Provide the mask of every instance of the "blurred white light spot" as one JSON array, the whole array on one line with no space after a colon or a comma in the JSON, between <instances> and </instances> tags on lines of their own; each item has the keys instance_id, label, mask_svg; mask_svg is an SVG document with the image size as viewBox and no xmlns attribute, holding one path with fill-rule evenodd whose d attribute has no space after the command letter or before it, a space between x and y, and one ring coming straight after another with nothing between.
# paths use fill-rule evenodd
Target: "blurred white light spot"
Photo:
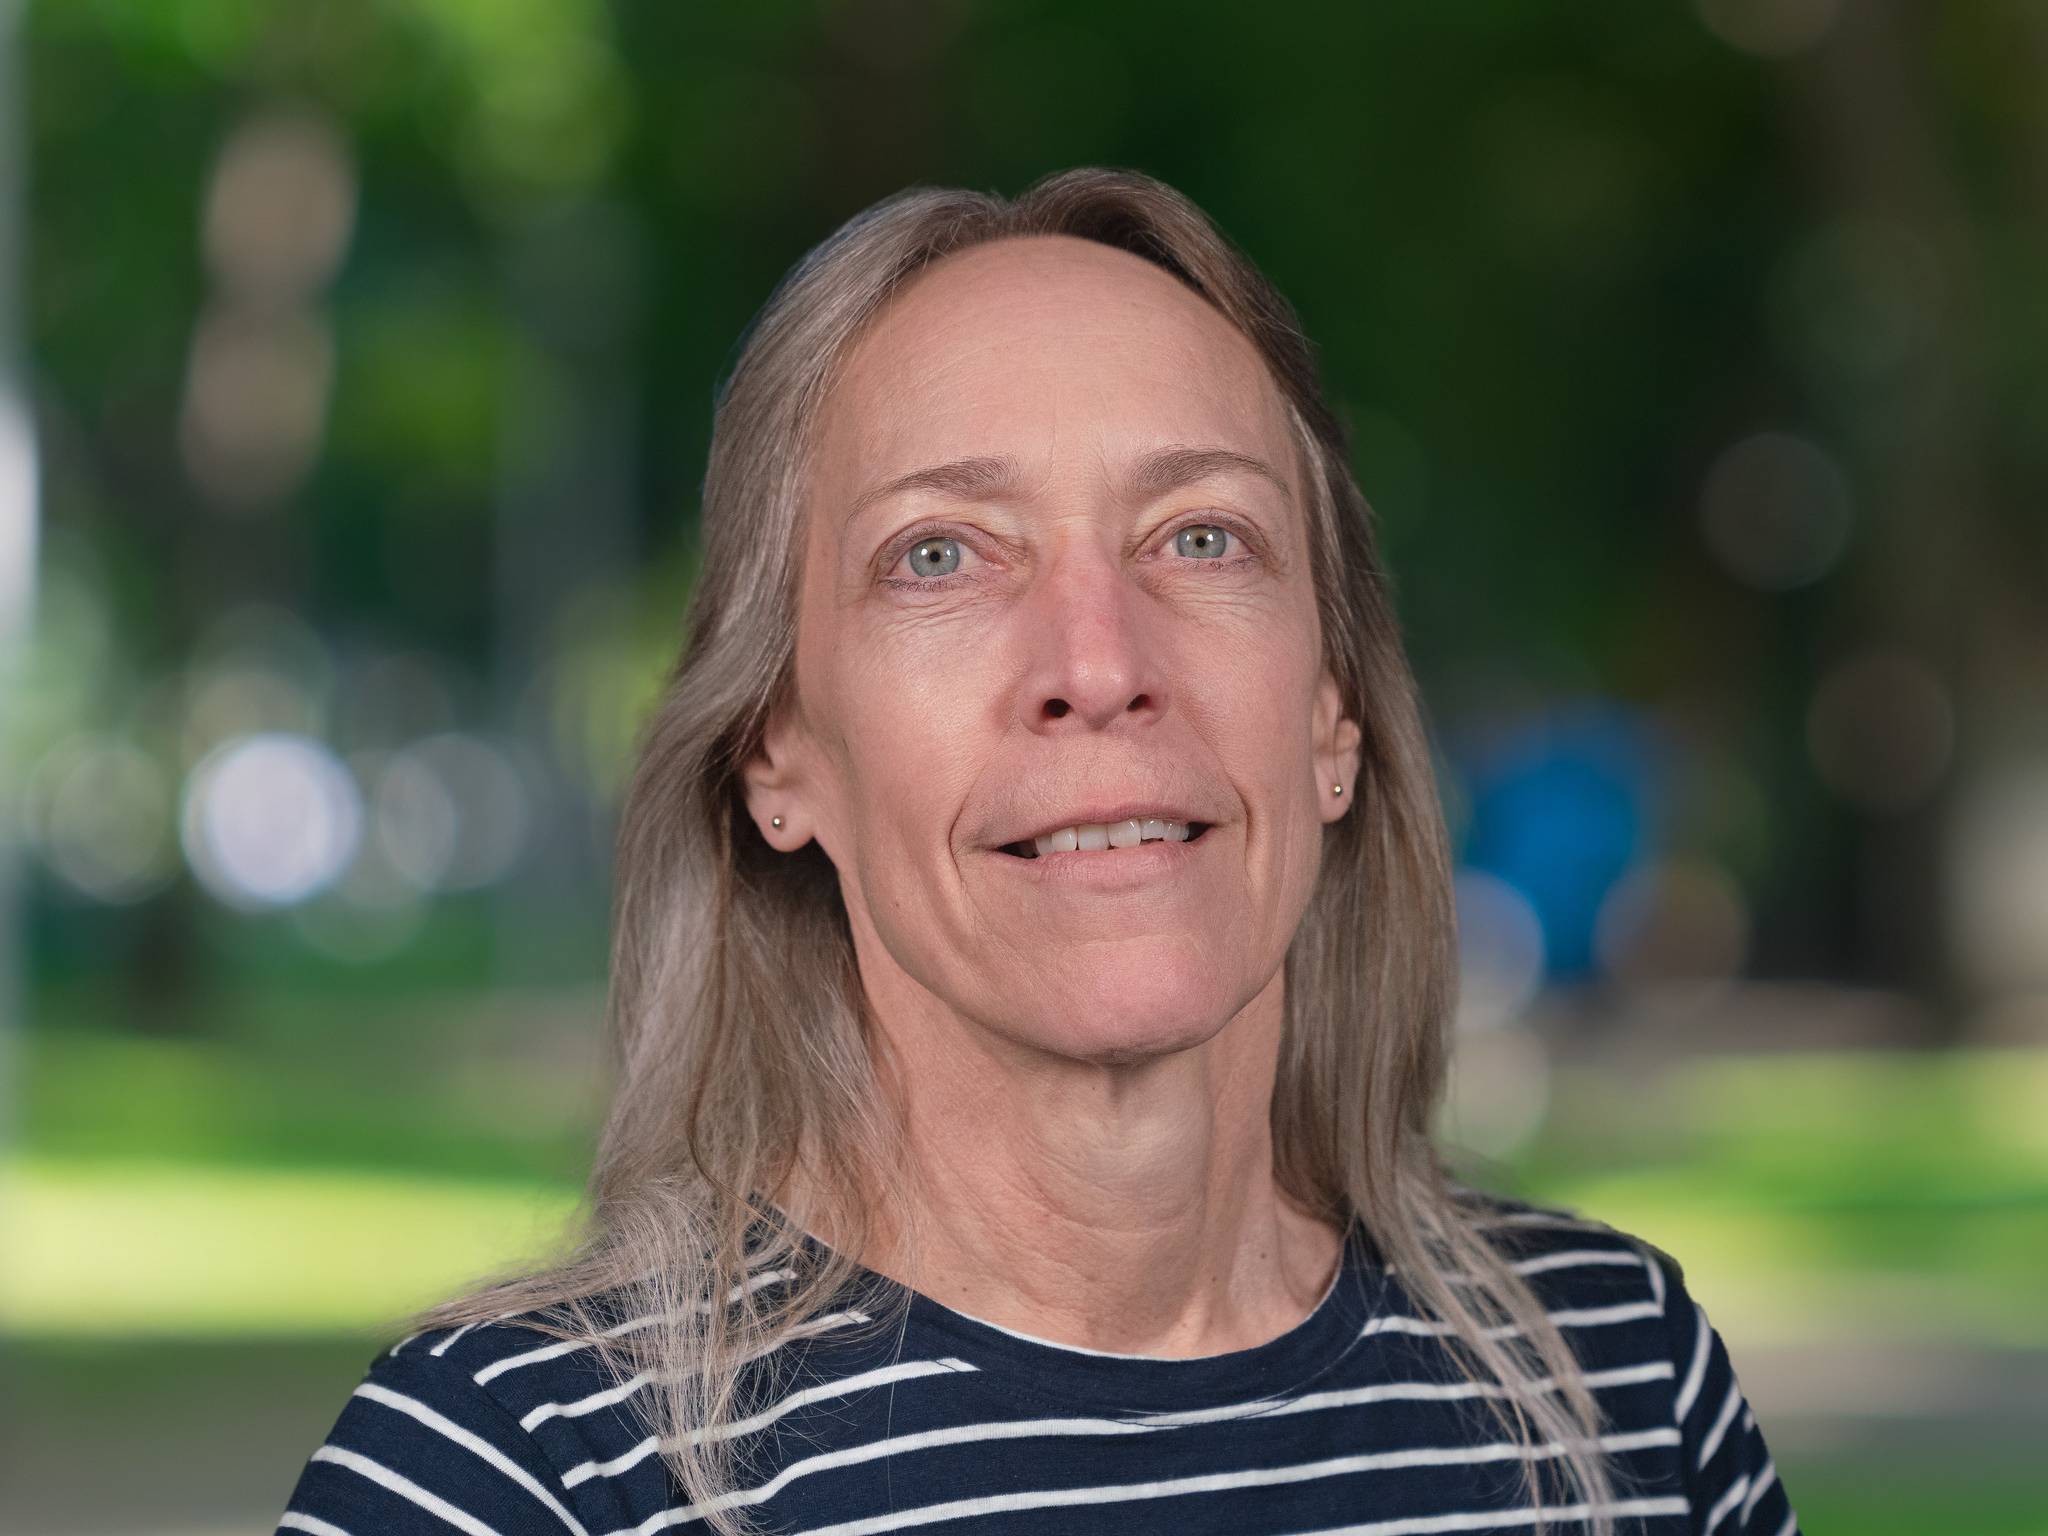
<instances>
[{"instance_id":1,"label":"blurred white light spot","mask_svg":"<svg viewBox=\"0 0 2048 1536\"><path fill-rule=\"evenodd\" d=\"M202 239L205 256L218 281L268 302L292 302L325 284L340 263L353 223L356 200L355 173L346 147L329 120L302 109L268 113L241 124L224 145L207 191Z\"/></svg>"},{"instance_id":2,"label":"blurred white light spot","mask_svg":"<svg viewBox=\"0 0 2048 1536\"><path fill-rule=\"evenodd\" d=\"M1840 797L1869 811L1888 815L1908 809L1934 791L1950 761L1955 731L1954 712L1946 685L1928 664L1913 656L1890 650L1866 652L1836 665L1822 679L1807 713L1807 746L1819 778Z\"/></svg>"},{"instance_id":3,"label":"blurred white light spot","mask_svg":"<svg viewBox=\"0 0 2048 1536\"><path fill-rule=\"evenodd\" d=\"M1812 47L1824 37L1836 19L1841 0L1695 0L1698 11L1706 28L1727 44L1742 51L1766 57L1787 57Z\"/></svg>"},{"instance_id":4,"label":"blurred white light spot","mask_svg":"<svg viewBox=\"0 0 2048 1536\"><path fill-rule=\"evenodd\" d=\"M2037 761L1989 773L1961 789L1950 829L1947 865L1949 940L1963 972L1984 989L1995 991L2048 986L2048 761Z\"/></svg>"},{"instance_id":5,"label":"blurred white light spot","mask_svg":"<svg viewBox=\"0 0 2048 1536\"><path fill-rule=\"evenodd\" d=\"M1594 948L1603 970L1622 986L1668 990L1673 985L1726 983L1739 975L1749 950L1750 922L1747 905L1732 874L1710 860L1674 858L1633 867L1618 880L1603 900L1596 919Z\"/></svg>"},{"instance_id":6,"label":"blurred white light spot","mask_svg":"<svg viewBox=\"0 0 2048 1536\"><path fill-rule=\"evenodd\" d=\"M163 887L176 873L175 845L172 835L172 787L168 773L134 744L102 734L69 737L46 755L30 775L25 796L25 821L31 841L50 870L75 890L102 903L119 904L137 901Z\"/></svg>"},{"instance_id":7,"label":"blurred white light spot","mask_svg":"<svg viewBox=\"0 0 2048 1536\"><path fill-rule=\"evenodd\" d=\"M1703 484L1700 509L1703 537L1715 557L1736 579L1765 591L1787 590L1815 582L1837 563L1846 545L1851 523L1849 497L1844 479L1832 459L1810 441L1785 433L1764 431L1725 449L1710 469Z\"/></svg>"},{"instance_id":8,"label":"blurred white light spot","mask_svg":"<svg viewBox=\"0 0 2048 1536\"><path fill-rule=\"evenodd\" d=\"M1456 876L1455 889L1460 945L1460 996L1455 1027L1463 1033L1498 1029L1520 1016L1537 995L1545 974L1545 938L1541 919L1531 902L1514 885L1477 869L1463 869Z\"/></svg>"},{"instance_id":9,"label":"blurred white light spot","mask_svg":"<svg viewBox=\"0 0 2048 1536\"><path fill-rule=\"evenodd\" d=\"M229 740L201 761L188 780L180 823L187 862L205 886L224 903L246 909L296 904L337 880L356 854L362 828L362 799L352 776L331 751L318 741L277 732Z\"/></svg>"},{"instance_id":10,"label":"blurred white light spot","mask_svg":"<svg viewBox=\"0 0 2048 1536\"><path fill-rule=\"evenodd\" d=\"M38 462L33 427L25 401L9 379L0 374L0 661L29 628L37 555Z\"/></svg>"},{"instance_id":11,"label":"blurred white light spot","mask_svg":"<svg viewBox=\"0 0 2048 1536\"><path fill-rule=\"evenodd\" d=\"M1525 1146L1542 1127L1553 1095L1550 1052L1537 1032L1525 1023L1515 1023L1482 1032L1463 1035L1455 1043L1440 1128L1446 1141L1490 1158L1508 1158Z\"/></svg>"},{"instance_id":12,"label":"blurred white light spot","mask_svg":"<svg viewBox=\"0 0 2048 1536\"><path fill-rule=\"evenodd\" d=\"M222 508L245 510L274 503L294 490L312 467L323 434L334 365L333 339L324 319L302 309L274 312L215 305L201 315L192 343L178 436L183 458L194 483Z\"/></svg>"}]
</instances>

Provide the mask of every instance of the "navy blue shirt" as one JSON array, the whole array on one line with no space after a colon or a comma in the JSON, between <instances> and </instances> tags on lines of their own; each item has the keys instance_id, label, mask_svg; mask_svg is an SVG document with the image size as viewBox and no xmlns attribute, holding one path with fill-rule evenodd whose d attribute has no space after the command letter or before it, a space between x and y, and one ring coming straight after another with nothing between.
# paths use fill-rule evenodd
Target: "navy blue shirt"
<instances>
[{"instance_id":1,"label":"navy blue shirt","mask_svg":"<svg viewBox=\"0 0 2048 1536\"><path fill-rule=\"evenodd\" d=\"M1414 1532L1527 1532L1531 1522L1520 1459L1474 1387L1460 1379L1441 1343L1444 1326L1424 1320L1361 1226L1353 1227L1339 1272L1313 1314L1285 1334L1248 1350L1186 1359L1113 1354L1060 1345L973 1318L914 1291L902 1330L877 1331L856 1307L823 1316L814 1334L782 1346L802 1356L741 1430L744 1480L733 1498L767 1530L823 1536L916 1531L942 1536L1130 1536L1137 1531L1252 1536L1394 1536ZM349 1536L702 1533L709 1528L670 1477L632 1403L645 1384L615 1384L591 1349L552 1339L512 1318L414 1336L379 1354L304 1469L277 1529ZM1496 1196L1491 1225L1512 1229L1510 1253L1588 1372L1617 1477L1616 1529L1651 1536L1794 1536L1797 1521L1721 1339L1667 1258L1607 1224ZM1583 1530L1584 1505L1550 1505L1548 1519Z\"/></svg>"}]
</instances>

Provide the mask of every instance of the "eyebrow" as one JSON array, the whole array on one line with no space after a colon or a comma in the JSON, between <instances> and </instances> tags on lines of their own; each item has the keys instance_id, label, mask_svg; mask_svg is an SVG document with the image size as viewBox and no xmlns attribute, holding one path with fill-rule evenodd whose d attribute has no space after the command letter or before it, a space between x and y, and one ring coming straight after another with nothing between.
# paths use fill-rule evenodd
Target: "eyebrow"
<instances>
[{"instance_id":1,"label":"eyebrow","mask_svg":"<svg viewBox=\"0 0 2048 1536\"><path fill-rule=\"evenodd\" d=\"M866 489L850 501L842 526L851 526L862 514L880 502L908 492L923 491L967 501L988 501L1014 492L1022 480L1021 465L1010 455L969 457L919 468ZM1249 475L1267 481L1291 500L1293 491L1281 473L1259 457L1222 447L1171 445L1144 454L1129 471L1126 493L1134 499L1147 499L1204 479L1227 474Z\"/></svg>"}]
</instances>

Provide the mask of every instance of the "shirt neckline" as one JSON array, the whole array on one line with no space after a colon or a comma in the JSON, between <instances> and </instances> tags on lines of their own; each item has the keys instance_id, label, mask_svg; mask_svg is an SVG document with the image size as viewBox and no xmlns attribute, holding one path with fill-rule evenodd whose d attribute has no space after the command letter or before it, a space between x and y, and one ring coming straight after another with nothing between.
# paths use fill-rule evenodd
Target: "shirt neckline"
<instances>
[{"instance_id":1,"label":"shirt neckline","mask_svg":"<svg viewBox=\"0 0 2048 1536\"><path fill-rule=\"evenodd\" d=\"M1018 1390L1065 1404L1151 1412L1210 1408L1291 1394L1328 1370L1361 1341L1366 1323L1383 1304L1388 1276L1380 1255L1360 1221L1354 1219L1346 1232L1336 1270L1315 1308L1296 1326L1264 1343L1219 1354L1181 1358L1100 1351L1041 1338L953 1309L918 1289L883 1276L855 1260L856 1282L908 1291L909 1305L903 1351L950 1348L964 1354L975 1368L1002 1377L1001 1391ZM799 1241L819 1255L831 1252L823 1241L792 1224ZM911 1336L922 1333L935 1340L929 1346Z\"/></svg>"}]
</instances>

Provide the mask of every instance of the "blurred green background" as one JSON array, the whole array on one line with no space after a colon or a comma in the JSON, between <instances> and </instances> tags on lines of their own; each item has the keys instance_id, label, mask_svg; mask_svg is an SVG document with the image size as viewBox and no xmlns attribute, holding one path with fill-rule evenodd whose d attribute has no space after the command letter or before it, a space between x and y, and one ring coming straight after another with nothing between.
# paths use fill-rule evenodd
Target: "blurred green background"
<instances>
[{"instance_id":1,"label":"blurred green background","mask_svg":"<svg viewBox=\"0 0 2048 1536\"><path fill-rule=\"evenodd\" d=\"M871 201L918 181L1015 192L1046 171L1086 162L1141 167L1189 193L1280 282L1319 345L1390 560L1459 854L1464 990L1448 1137L1476 1178L1582 1208L1672 1249L1724 1337L1808 1532L2048 1533L2048 114L2048 5L1705 0L1664 5L911 3L907 0L50 0L0 7L0 1407L0 1501L19 1532L264 1532L393 1318L557 1237L600 1115L609 838L633 732L681 635L712 393L750 316L800 253Z\"/></svg>"}]
</instances>

